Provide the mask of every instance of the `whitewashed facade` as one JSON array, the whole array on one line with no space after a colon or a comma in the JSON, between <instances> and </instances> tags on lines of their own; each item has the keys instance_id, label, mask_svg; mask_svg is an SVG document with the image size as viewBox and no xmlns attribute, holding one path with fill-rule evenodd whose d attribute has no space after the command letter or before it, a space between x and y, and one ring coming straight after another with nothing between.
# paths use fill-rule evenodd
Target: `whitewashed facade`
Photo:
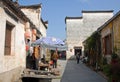
<instances>
[{"instance_id":1,"label":"whitewashed facade","mask_svg":"<svg viewBox=\"0 0 120 82\"><path fill-rule=\"evenodd\" d=\"M75 55L76 50L80 49L78 50L80 50L82 55L84 54L83 52L84 48L82 42L86 39L99 27L103 24L109 19L113 16L113 11L109 10L111 11L82 11L82 17L67 17L65 18L66 28L66 42L68 46L67 57L68 60L71 56Z\"/></svg>"},{"instance_id":2,"label":"whitewashed facade","mask_svg":"<svg viewBox=\"0 0 120 82\"><path fill-rule=\"evenodd\" d=\"M21 6L21 9L28 18L34 23L38 30L40 30L41 34L40 38L41 37L46 37L46 33L47 27L46 22L43 21L41 15L42 5L40 4L35 4L35 5Z\"/></svg>"},{"instance_id":3,"label":"whitewashed facade","mask_svg":"<svg viewBox=\"0 0 120 82\"><path fill-rule=\"evenodd\" d=\"M40 4L34 4L36 5L32 5L22 6L20 7L21 9L30 20L31 18L31 20L35 25L40 32L41 34L36 36L40 37L38 38L45 37L46 37L47 31L48 24L47 26L48 22L47 21L43 21L42 17L41 16L42 5ZM42 55L46 53L45 49L44 51L44 48L41 47L41 51L40 52L42 58L44 56ZM36 37L34 41L37 39Z\"/></svg>"},{"instance_id":4,"label":"whitewashed facade","mask_svg":"<svg viewBox=\"0 0 120 82\"><path fill-rule=\"evenodd\" d=\"M45 25L45 26L39 25L42 23L40 22L44 23L41 20L41 6L35 5L32 6L39 8L37 9L31 9L31 8L27 10L22 12L20 9L19 5L14 2L11 0L1 0L0 3L0 50L1 48L0 55L0 82L18 82L20 79L21 74L26 67L26 35L25 35L28 30L30 33L30 40L33 36L32 37L32 32L35 28L37 32L36 35L37 36L42 36L42 35L46 36L47 24L45 21ZM44 30L40 32L41 29L43 29ZM9 49L6 48L10 47L9 48ZM41 33L42 32L44 33Z\"/></svg>"},{"instance_id":5,"label":"whitewashed facade","mask_svg":"<svg viewBox=\"0 0 120 82\"><path fill-rule=\"evenodd\" d=\"M13 4L9 1L3 0L5 1L0 1L0 50L1 48L0 55L0 82L15 82L13 81L18 80L18 78L20 75L22 68L25 68L26 62L26 58L25 45L25 41L24 37L25 29L24 31L26 22L22 17L19 16L17 12L20 10L14 10L15 8ZM5 48L6 48L6 42L8 45L10 41L10 53L8 54L4 54L8 52ZM11 31L10 35L6 34L6 32L8 28L12 30ZM8 40L7 42L5 37L9 38L8 37L8 36L12 38L6 39ZM14 12L16 13L13 13Z\"/></svg>"},{"instance_id":6,"label":"whitewashed facade","mask_svg":"<svg viewBox=\"0 0 120 82\"><path fill-rule=\"evenodd\" d=\"M40 31L42 35L42 37L46 37L47 35L48 22L49 21L45 21L45 23L41 17L40 24Z\"/></svg>"}]
</instances>

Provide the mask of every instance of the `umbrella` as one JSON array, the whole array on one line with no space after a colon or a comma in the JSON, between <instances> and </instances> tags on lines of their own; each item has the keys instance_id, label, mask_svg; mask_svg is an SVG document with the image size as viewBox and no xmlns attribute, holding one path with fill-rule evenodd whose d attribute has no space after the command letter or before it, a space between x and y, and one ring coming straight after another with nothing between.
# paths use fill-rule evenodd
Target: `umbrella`
<instances>
[{"instance_id":1,"label":"umbrella","mask_svg":"<svg viewBox=\"0 0 120 82\"><path fill-rule=\"evenodd\" d=\"M35 41L35 44L39 44L43 43L52 45L56 44L57 45L64 45L65 43L60 39L52 37L43 37Z\"/></svg>"},{"instance_id":2,"label":"umbrella","mask_svg":"<svg viewBox=\"0 0 120 82\"><path fill-rule=\"evenodd\" d=\"M60 50L66 50L67 48L67 47L63 41L61 39L53 37L43 37L39 39L34 42L33 45L40 45L40 46L48 48L52 50L57 50L55 49Z\"/></svg>"}]
</instances>

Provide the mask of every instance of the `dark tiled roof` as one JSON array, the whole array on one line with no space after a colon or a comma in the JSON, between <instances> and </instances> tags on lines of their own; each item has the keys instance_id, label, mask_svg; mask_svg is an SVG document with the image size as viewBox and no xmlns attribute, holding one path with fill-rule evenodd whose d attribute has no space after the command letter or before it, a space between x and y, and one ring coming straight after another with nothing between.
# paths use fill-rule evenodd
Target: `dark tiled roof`
<instances>
[{"instance_id":1,"label":"dark tiled roof","mask_svg":"<svg viewBox=\"0 0 120 82\"><path fill-rule=\"evenodd\" d=\"M48 24L48 21L44 21L45 24Z\"/></svg>"},{"instance_id":2,"label":"dark tiled roof","mask_svg":"<svg viewBox=\"0 0 120 82\"><path fill-rule=\"evenodd\" d=\"M66 20L69 19L82 19L82 17L67 17L66 15L65 20L65 24L66 22Z\"/></svg>"},{"instance_id":3,"label":"dark tiled roof","mask_svg":"<svg viewBox=\"0 0 120 82\"><path fill-rule=\"evenodd\" d=\"M34 5L28 5L26 6L22 5L18 7L22 8L41 8L42 7L41 4L36 4Z\"/></svg>"},{"instance_id":4,"label":"dark tiled roof","mask_svg":"<svg viewBox=\"0 0 120 82\"><path fill-rule=\"evenodd\" d=\"M29 20L28 19L25 15L18 7L18 6L15 5L14 2L13 2L10 0L1 0L5 3L3 4L6 4L9 9L13 12L20 18L25 21Z\"/></svg>"},{"instance_id":5,"label":"dark tiled roof","mask_svg":"<svg viewBox=\"0 0 120 82\"><path fill-rule=\"evenodd\" d=\"M84 10L82 10L82 13L107 13L111 12L110 13L114 11L112 10L98 10L92 11L88 10L90 11Z\"/></svg>"},{"instance_id":6,"label":"dark tiled roof","mask_svg":"<svg viewBox=\"0 0 120 82\"><path fill-rule=\"evenodd\" d=\"M13 1L9 0L2 0L5 5L14 13L21 19L26 22L28 21L28 23L29 21L32 27L33 28L37 29L37 31L40 35L41 33L31 21L28 17L27 19L27 16L20 10L19 6L14 3Z\"/></svg>"},{"instance_id":7,"label":"dark tiled roof","mask_svg":"<svg viewBox=\"0 0 120 82\"><path fill-rule=\"evenodd\" d=\"M43 21L42 17L41 20L43 24L46 28L46 29L49 28L45 25L48 24L48 21Z\"/></svg>"},{"instance_id":8,"label":"dark tiled roof","mask_svg":"<svg viewBox=\"0 0 120 82\"><path fill-rule=\"evenodd\" d=\"M82 19L82 17L67 17L64 19Z\"/></svg>"}]
</instances>

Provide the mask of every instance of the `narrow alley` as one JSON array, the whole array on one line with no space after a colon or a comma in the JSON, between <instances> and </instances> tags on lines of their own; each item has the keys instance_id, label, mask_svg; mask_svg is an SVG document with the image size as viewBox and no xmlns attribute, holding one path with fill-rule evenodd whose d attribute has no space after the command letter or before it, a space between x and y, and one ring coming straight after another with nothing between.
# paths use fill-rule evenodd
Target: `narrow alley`
<instances>
[{"instance_id":1,"label":"narrow alley","mask_svg":"<svg viewBox=\"0 0 120 82\"><path fill-rule=\"evenodd\" d=\"M102 76L97 73L93 71L89 68L87 67L86 67L81 61L78 65L75 60L68 60L66 66L65 70L62 77L60 82L107 82L107 80L102 77Z\"/></svg>"},{"instance_id":2,"label":"narrow alley","mask_svg":"<svg viewBox=\"0 0 120 82\"><path fill-rule=\"evenodd\" d=\"M120 82L120 4L120 0L112 0L108 2L107 0L27 0L29 1L23 0L0 0L0 50L1 48L0 55L0 82Z\"/></svg>"}]
</instances>

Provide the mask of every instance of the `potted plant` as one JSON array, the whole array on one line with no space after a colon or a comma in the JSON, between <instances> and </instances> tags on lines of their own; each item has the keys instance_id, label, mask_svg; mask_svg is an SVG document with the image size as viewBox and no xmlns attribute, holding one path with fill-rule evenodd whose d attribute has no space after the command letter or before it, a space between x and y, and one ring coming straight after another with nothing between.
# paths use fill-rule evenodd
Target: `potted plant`
<instances>
[{"instance_id":1,"label":"potted plant","mask_svg":"<svg viewBox=\"0 0 120 82\"><path fill-rule=\"evenodd\" d=\"M120 67L119 58L117 54L115 53L114 52L111 56L112 60L111 58L111 74L112 82L120 82Z\"/></svg>"}]
</instances>

